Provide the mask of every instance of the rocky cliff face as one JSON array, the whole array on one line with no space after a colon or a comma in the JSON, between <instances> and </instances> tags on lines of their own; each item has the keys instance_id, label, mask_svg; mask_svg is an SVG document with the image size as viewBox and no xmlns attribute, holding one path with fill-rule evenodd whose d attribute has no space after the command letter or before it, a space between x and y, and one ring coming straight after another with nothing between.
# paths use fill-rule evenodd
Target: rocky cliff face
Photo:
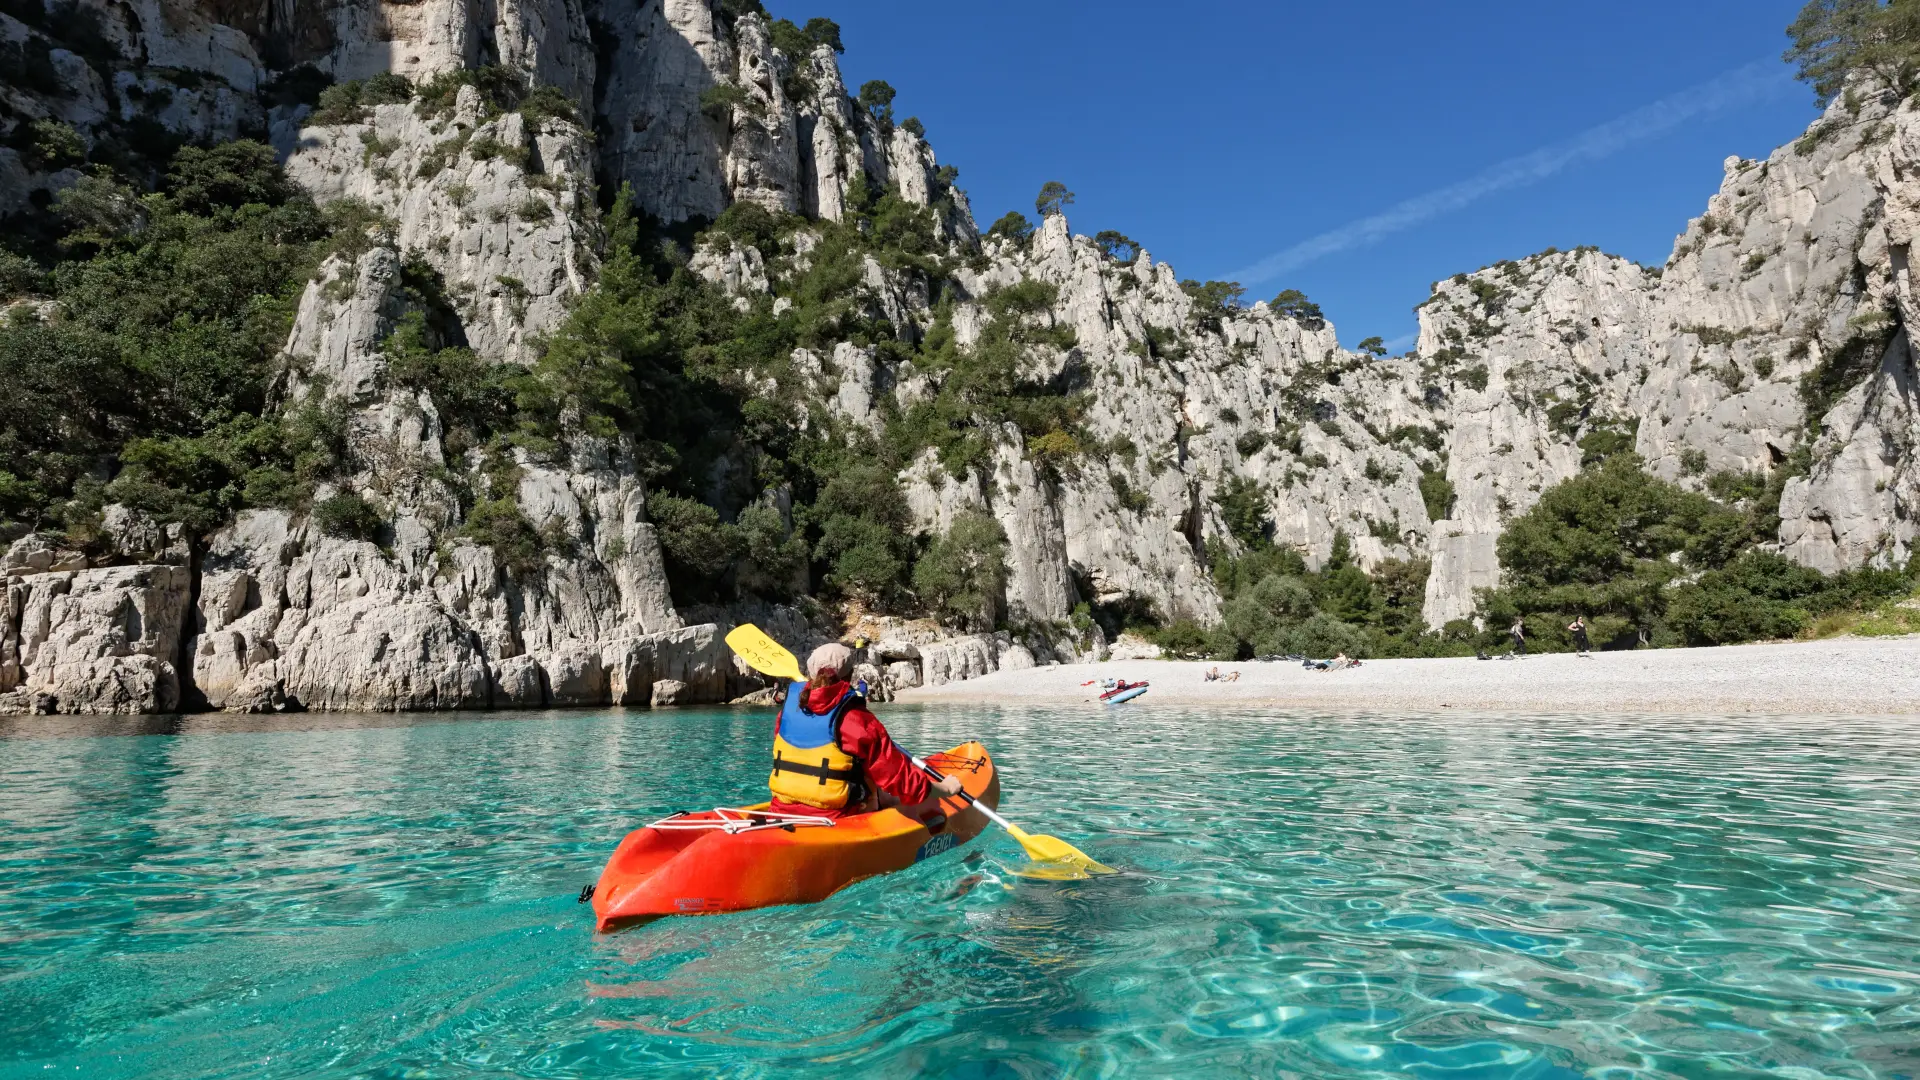
<instances>
[{"instance_id":1,"label":"rocky cliff face","mask_svg":"<svg viewBox=\"0 0 1920 1080\"><path fill-rule=\"evenodd\" d=\"M848 300L909 343L944 325L964 350L1009 318L1073 344L1030 349L1022 378L1057 395L1085 395L1080 446L1037 446L1011 422L993 432L991 452L956 471L928 449L899 473L914 531L935 538L966 510L990 513L1008 536L1008 580L996 612L1014 633L960 637L897 621L866 628L875 686L895 688L1101 653L1099 629L1071 626L1079 604L1148 606L1162 618L1218 619L1209 558L1237 548L1218 499L1229 487L1259 492L1278 541L1321 563L1344 533L1362 566L1430 559L1425 616L1434 627L1472 615L1476 590L1499 582L1495 542L1505 523L1578 469L1595 439L1632 446L1663 476L1690 485L1755 473L1780 490L1780 551L1820 570L1905 561L1914 546L1916 412L1908 257L1920 211L1920 115L1907 105L1836 106L1804 139L1761 162L1729 160L1725 183L1658 270L1588 250L1532 256L1439 283L1421 311L1419 346L1397 359L1345 352L1324 320L1200 299L1146 252L1122 263L1053 214L1029 240L980 239L965 199L917 131L876 122L850 99L831 47L787 55L759 15L728 21L708 0L508 0L495 4L346 0L239 10L192 0L85 1L86 24L0 16L0 42L35 66L0 87L9 129L51 117L93 144L146 122L200 141L270 137L292 178L323 204L355 199L370 212L366 243L327 263L306 290L284 350L285 399L342 410L350 469L316 496L357 495L391 523L379 543L328 536L304 514L255 509L207 538L169 534L119 510L111 556L89 562L28 536L8 552L0 629L0 710L149 711L181 707L421 709L719 701L755 687L718 640L735 611L680 612L672 600L636 449L625 437L577 438L559 458L518 451L502 462L450 444L431 394L395 385L386 343L420 303L416 278L432 274L457 327L447 338L487 362L528 364L599 275L600 193L625 185L658 223L707 222L740 201L811 219L777 258L746 244L703 245L687 264L749 312L790 310L780 284L806 265L821 231L882 188L935 213L945 280L865 257ZM793 353L808 405L845 432L883 437L890 417L937 392L937 378L865 334ZM377 104L326 125L278 92L304 64L339 81L392 71L419 80L489 64L580 104L579 119L502 108L470 85L439 104ZM513 566L466 534L458 477L511 504L541 536L537 557ZM0 147L0 212L18 209L79 174ZM799 649L837 630L795 610L762 606L750 613ZM1042 307L1010 314L993 297L1038 282Z\"/></svg>"},{"instance_id":2,"label":"rocky cliff face","mask_svg":"<svg viewBox=\"0 0 1920 1080\"><path fill-rule=\"evenodd\" d=\"M70 123L88 142L114 136L116 121L143 115L192 140L215 141L268 133L293 179L324 205L351 198L375 213L364 253L327 263L307 289L285 349L289 396L346 408L351 476L316 495L357 494L391 519L388 546L326 536L307 518L250 510L191 554L179 536L163 565L130 551L101 569L30 536L10 551L0 646L0 711L163 711L202 704L216 708L443 709L510 706L683 703L726 700L759 684L736 665L714 625L686 627L671 600L632 450L623 440L575 440L567 461L515 460L516 488L487 494L509 499L544 538L540 566L507 569L489 548L455 536L462 510L444 478L453 465L430 394L391 387L385 344L411 306L404 282L415 260L443 281L462 344L487 361L524 363L597 274L595 184L632 184L640 207L662 222L713 217L737 199L835 218L862 170L880 185L897 176L911 199L931 201L934 161L924 143L902 131L885 143L851 109L831 49L791 59L772 49L765 20L749 16L729 28L703 0L607 5L536 1L479 9L463 3L334 3L234 20L200 3L89 6L109 49L84 59L66 47L75 27L50 17L38 27L0 16L0 38L50 58L55 77L5 87L16 124L47 116ZM313 124L305 107L276 106L265 88L303 64L341 81L392 71L418 81L487 63L591 105L599 146L581 124L501 110L464 85L447 108L371 105L354 122ZM34 188L60 188L74 174L42 173L5 148L6 208L22 207ZM756 616L801 649L834 632L779 608ZM794 62L807 65L808 100L789 101L783 86ZM142 84L168 79L173 102L156 112Z\"/></svg>"},{"instance_id":3,"label":"rocky cliff face","mask_svg":"<svg viewBox=\"0 0 1920 1080\"><path fill-rule=\"evenodd\" d=\"M1781 483L1779 547L1795 560L1828 572L1864 565L1903 565L1912 552L1912 360L1904 330L1908 308L1906 208L1920 191L1912 181L1914 110L1868 104L1857 116L1838 103L1804 138L1761 161L1728 160L1722 189L1679 238L1667 266L1650 270L1593 251L1533 257L1442 283L1423 308L1419 348L1410 361L1445 391L1446 470L1459 498L1451 519L1437 524L1427 616L1435 624L1470 613L1474 590L1499 578L1492 545L1504 523L1581 466L1580 440L1605 429L1632 434L1632 446L1662 478L1701 488L1716 476L1743 475Z\"/></svg>"}]
</instances>

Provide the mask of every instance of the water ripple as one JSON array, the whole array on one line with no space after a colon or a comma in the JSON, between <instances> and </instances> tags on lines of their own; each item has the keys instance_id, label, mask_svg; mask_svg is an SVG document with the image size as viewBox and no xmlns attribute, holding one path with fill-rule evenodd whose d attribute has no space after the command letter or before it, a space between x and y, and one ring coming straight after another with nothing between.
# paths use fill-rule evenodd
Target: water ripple
<instances>
[{"instance_id":1,"label":"water ripple","mask_svg":"<svg viewBox=\"0 0 1920 1080\"><path fill-rule=\"evenodd\" d=\"M1510 718L1220 713L1141 707L1121 712L944 708L892 712L895 734L924 749L979 736L997 750L1013 819L1067 837L1125 873L1085 882L1035 882L1012 875L1019 848L998 836L807 908L669 921L601 938L571 898L627 828L652 815L729 800L764 780L765 717L733 711L275 720L0 720L0 1078L66 1072L105 1077L833 1076L1080 1077L1235 1074L1353 1077L1920 1077L1920 734L1901 721Z\"/></svg>"}]
</instances>

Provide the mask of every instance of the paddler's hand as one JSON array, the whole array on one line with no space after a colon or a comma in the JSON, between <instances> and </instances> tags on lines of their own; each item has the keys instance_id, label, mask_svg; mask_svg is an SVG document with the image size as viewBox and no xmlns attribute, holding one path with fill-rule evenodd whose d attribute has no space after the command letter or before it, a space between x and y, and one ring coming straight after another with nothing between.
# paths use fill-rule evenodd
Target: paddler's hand
<instances>
[{"instance_id":1,"label":"paddler's hand","mask_svg":"<svg viewBox=\"0 0 1920 1080\"><path fill-rule=\"evenodd\" d=\"M947 775L936 781L930 782L930 787L941 795L947 797L957 796L962 791L962 782L957 776Z\"/></svg>"}]
</instances>

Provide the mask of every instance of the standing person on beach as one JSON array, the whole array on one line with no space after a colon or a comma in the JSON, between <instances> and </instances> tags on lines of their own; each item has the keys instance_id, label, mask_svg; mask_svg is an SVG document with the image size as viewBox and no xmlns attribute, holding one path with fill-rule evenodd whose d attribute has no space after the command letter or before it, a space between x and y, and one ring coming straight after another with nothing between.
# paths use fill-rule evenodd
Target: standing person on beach
<instances>
[{"instance_id":1,"label":"standing person on beach","mask_svg":"<svg viewBox=\"0 0 1920 1080\"><path fill-rule=\"evenodd\" d=\"M1509 631L1513 644L1513 655L1522 656L1526 655L1525 638L1525 628L1523 616L1517 615Z\"/></svg>"},{"instance_id":2,"label":"standing person on beach","mask_svg":"<svg viewBox=\"0 0 1920 1080\"><path fill-rule=\"evenodd\" d=\"M1572 633L1578 656L1582 658L1590 658L1590 646L1588 632L1583 615L1577 615L1574 621L1568 626L1568 630Z\"/></svg>"}]
</instances>

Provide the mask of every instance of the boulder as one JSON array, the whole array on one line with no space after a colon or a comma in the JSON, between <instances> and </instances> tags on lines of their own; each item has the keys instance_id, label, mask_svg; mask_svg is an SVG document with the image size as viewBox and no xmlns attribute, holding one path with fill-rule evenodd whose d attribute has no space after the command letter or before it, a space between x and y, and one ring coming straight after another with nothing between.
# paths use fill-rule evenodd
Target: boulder
<instances>
[{"instance_id":1,"label":"boulder","mask_svg":"<svg viewBox=\"0 0 1920 1080\"><path fill-rule=\"evenodd\" d=\"M538 708L548 703L545 673L538 662L529 656L522 655L498 660L493 666L493 677L491 697L493 708Z\"/></svg>"},{"instance_id":2,"label":"boulder","mask_svg":"<svg viewBox=\"0 0 1920 1080\"><path fill-rule=\"evenodd\" d=\"M921 683L919 666L916 662L902 660L887 664L884 676L885 683L894 691L916 687Z\"/></svg>"},{"instance_id":3,"label":"boulder","mask_svg":"<svg viewBox=\"0 0 1920 1080\"><path fill-rule=\"evenodd\" d=\"M176 668L191 588L191 574L185 566L150 565L6 575L4 609L0 609L0 695L24 689L0 707L27 712L52 700L54 710L65 713L149 713L173 711L181 707L182 685Z\"/></svg>"},{"instance_id":4,"label":"boulder","mask_svg":"<svg viewBox=\"0 0 1920 1080\"><path fill-rule=\"evenodd\" d=\"M546 674L548 704L556 706L586 706L608 704L610 681L600 652L582 643L568 643L550 654L541 665Z\"/></svg>"},{"instance_id":5,"label":"boulder","mask_svg":"<svg viewBox=\"0 0 1920 1080\"><path fill-rule=\"evenodd\" d=\"M650 697L650 706L655 708L676 706L686 704L688 684L675 679L661 679L653 684Z\"/></svg>"}]
</instances>

